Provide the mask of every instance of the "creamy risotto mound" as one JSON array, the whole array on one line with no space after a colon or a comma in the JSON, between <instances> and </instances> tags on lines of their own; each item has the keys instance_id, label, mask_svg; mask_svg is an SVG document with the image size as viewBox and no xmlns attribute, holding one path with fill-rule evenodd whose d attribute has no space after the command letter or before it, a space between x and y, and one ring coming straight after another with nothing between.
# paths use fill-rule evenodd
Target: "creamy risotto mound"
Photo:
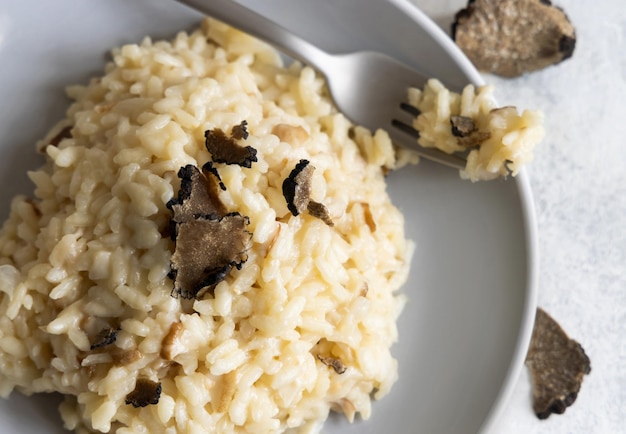
<instances>
[{"instance_id":1,"label":"creamy risotto mound","mask_svg":"<svg viewBox=\"0 0 626 434\"><path fill-rule=\"evenodd\" d=\"M389 349L397 338L396 321L404 300L395 292L406 279L412 244L404 238L402 217L385 192L384 173L399 164L387 134L353 126L331 105L322 80L312 69L295 64L285 68L275 50L215 21L206 21L200 31L179 34L172 42L144 42L115 49L103 76L67 90L73 101L65 119L38 145L47 163L29 175L36 187L32 197L16 197L0 235L0 394L6 398L14 389L26 394L57 391L66 396L59 409L66 427L78 432L227 433L317 432L331 409L344 413L348 420L370 417L372 399L384 396L397 378L397 367Z\"/></svg>"}]
</instances>

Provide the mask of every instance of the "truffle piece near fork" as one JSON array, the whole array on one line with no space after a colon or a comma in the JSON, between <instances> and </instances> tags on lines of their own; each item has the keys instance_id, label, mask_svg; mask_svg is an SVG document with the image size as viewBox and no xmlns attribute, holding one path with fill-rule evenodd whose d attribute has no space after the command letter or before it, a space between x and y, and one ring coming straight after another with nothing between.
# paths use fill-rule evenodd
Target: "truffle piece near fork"
<instances>
[{"instance_id":1,"label":"truffle piece near fork","mask_svg":"<svg viewBox=\"0 0 626 434\"><path fill-rule=\"evenodd\" d=\"M561 414L576 400L584 375L589 374L591 370L590 360L581 345L574 340L569 338L556 321L542 309L538 307L530 346L527 354L526 363L531 372L533 391L533 410L539 419L547 419L552 413Z\"/></svg>"},{"instance_id":2,"label":"truffle piece near fork","mask_svg":"<svg viewBox=\"0 0 626 434\"><path fill-rule=\"evenodd\" d=\"M457 12L452 27L452 36L457 44L479 70L511 78L558 63L572 56L576 42L575 29L563 10L552 5L549 0L470 0L466 8Z\"/></svg>"},{"instance_id":3,"label":"truffle piece near fork","mask_svg":"<svg viewBox=\"0 0 626 434\"><path fill-rule=\"evenodd\" d=\"M488 131L486 132L479 131L473 119L469 117L456 115L450 116L451 132L457 139L457 143L461 146L469 148L474 148L480 146L483 142L491 137L491 135Z\"/></svg>"},{"instance_id":4,"label":"truffle piece near fork","mask_svg":"<svg viewBox=\"0 0 626 434\"><path fill-rule=\"evenodd\" d=\"M241 269L243 263L248 259L247 252L252 234L246 230L250 219L234 211L221 218L213 216L201 216L193 220L180 225L177 236L175 250L171 258L171 269L169 276L174 282L173 295L188 299L197 298L207 292L213 295L213 291L216 285L227 277L233 268Z\"/></svg>"}]
</instances>

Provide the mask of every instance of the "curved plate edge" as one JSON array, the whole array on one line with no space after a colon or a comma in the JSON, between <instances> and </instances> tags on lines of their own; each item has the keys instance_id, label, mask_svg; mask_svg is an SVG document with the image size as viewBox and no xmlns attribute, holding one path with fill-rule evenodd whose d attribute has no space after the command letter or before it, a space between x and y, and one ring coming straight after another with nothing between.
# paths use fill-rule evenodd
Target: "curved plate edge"
<instances>
[{"instance_id":1,"label":"curved plate edge","mask_svg":"<svg viewBox=\"0 0 626 434\"><path fill-rule=\"evenodd\" d=\"M510 399L523 366L532 334L537 306L538 290L538 256L537 225L533 194L527 172L523 168L514 180L520 197L524 223L526 247L527 273L528 278L525 302L522 312L522 318L518 335L516 349L510 362L508 371L496 400L479 431L487 434L494 425ZM449 55L455 59L472 84L479 86L487 84L482 76L462 51L444 31L415 5L408 0L388 0L422 26L441 46Z\"/></svg>"}]
</instances>

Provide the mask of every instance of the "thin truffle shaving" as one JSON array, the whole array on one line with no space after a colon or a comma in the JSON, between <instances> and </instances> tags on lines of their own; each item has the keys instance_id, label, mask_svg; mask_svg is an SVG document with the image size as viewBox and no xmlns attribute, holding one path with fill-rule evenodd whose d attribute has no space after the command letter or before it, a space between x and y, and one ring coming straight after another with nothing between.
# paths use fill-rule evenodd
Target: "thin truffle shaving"
<instances>
[{"instance_id":1,"label":"thin truffle shaving","mask_svg":"<svg viewBox=\"0 0 626 434\"><path fill-rule=\"evenodd\" d=\"M243 120L240 124L233 127L229 138L221 129L217 128L205 131L205 143L207 150L211 153L213 161L217 163L236 164L246 168L250 168L253 162L257 162L257 150L250 146L242 146L237 143L238 140L244 140L248 138L247 121Z\"/></svg>"},{"instance_id":2,"label":"thin truffle shaving","mask_svg":"<svg viewBox=\"0 0 626 434\"><path fill-rule=\"evenodd\" d=\"M289 175L284 181L282 187L287 206L292 215L297 216L306 210L312 216L320 219L330 226L334 225L327 208L324 204L314 201L310 198L311 194L311 185L313 173L315 169L308 160L302 159L296 165Z\"/></svg>"},{"instance_id":3,"label":"thin truffle shaving","mask_svg":"<svg viewBox=\"0 0 626 434\"><path fill-rule=\"evenodd\" d=\"M158 404L162 390L161 382L155 382L148 379L139 378L136 383L135 389L126 396L126 404L131 405L136 408L141 407L145 407L149 405L154 405Z\"/></svg>"}]
</instances>

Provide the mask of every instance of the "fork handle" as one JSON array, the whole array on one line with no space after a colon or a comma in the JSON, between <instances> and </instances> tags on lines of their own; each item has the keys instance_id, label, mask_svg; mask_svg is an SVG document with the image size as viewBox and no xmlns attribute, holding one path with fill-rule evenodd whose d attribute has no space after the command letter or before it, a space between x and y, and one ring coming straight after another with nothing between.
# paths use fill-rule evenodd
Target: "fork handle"
<instances>
[{"instance_id":1,"label":"fork handle","mask_svg":"<svg viewBox=\"0 0 626 434\"><path fill-rule=\"evenodd\" d=\"M285 54L306 64L310 65L324 73L324 66L332 62L332 56L305 40L296 36L277 23L233 0L177 0L178 2L215 18L267 42L273 45Z\"/></svg>"}]
</instances>

